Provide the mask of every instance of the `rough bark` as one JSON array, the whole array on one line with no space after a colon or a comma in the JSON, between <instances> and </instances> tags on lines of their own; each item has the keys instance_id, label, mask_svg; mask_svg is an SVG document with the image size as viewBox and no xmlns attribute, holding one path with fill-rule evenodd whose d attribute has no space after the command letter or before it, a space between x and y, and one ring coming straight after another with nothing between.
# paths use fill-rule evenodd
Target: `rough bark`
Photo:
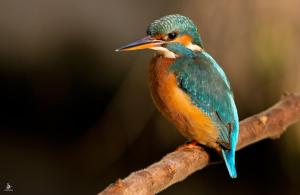
<instances>
[{"instance_id":1,"label":"rough bark","mask_svg":"<svg viewBox=\"0 0 300 195\"><path fill-rule=\"evenodd\" d=\"M146 195L155 194L163 190L173 184L183 180L192 173L205 167L210 164L210 157L208 152L203 148L199 146L183 145L176 150L168 154L159 161L144 169L132 173L124 179L118 179L115 183L110 185L103 191L98 194L101 195L108 195L115 194L130 195L139 194ZM285 95L280 101L270 108L263 112L248 118L240 122L240 130L237 150L267 138L279 138L282 133L285 132L286 128L300 119L300 95Z\"/></svg>"}]
</instances>

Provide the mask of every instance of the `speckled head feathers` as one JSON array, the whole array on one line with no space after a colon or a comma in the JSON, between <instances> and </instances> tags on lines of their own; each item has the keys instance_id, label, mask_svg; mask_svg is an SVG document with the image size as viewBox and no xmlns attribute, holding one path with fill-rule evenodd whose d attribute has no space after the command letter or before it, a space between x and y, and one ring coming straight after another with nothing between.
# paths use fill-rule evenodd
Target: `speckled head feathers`
<instances>
[{"instance_id":1,"label":"speckled head feathers","mask_svg":"<svg viewBox=\"0 0 300 195\"><path fill-rule=\"evenodd\" d=\"M191 36L194 44L196 44L203 48L203 44L200 36L198 32L197 28L192 21L188 17L177 14L173 15L168 15L156 20L150 24L147 30L147 34L151 36L157 36L161 34L168 34L174 32L179 33L177 34L182 35L186 34Z\"/></svg>"}]
</instances>

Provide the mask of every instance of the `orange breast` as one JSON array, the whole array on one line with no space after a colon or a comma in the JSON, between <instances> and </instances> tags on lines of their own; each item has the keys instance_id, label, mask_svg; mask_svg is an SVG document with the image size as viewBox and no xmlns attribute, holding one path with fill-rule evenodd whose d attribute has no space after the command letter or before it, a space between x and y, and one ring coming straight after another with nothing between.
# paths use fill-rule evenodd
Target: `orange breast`
<instances>
[{"instance_id":1,"label":"orange breast","mask_svg":"<svg viewBox=\"0 0 300 195\"><path fill-rule=\"evenodd\" d=\"M149 69L149 82L151 94L155 104L161 113L173 123L186 138L193 140L211 147L217 147L216 142L218 135L217 129L213 123L207 115L200 109L196 106L192 104L189 96L177 86L176 76L168 71L168 66L172 63L174 59L169 59L161 57L157 57L152 60Z\"/></svg>"}]
</instances>

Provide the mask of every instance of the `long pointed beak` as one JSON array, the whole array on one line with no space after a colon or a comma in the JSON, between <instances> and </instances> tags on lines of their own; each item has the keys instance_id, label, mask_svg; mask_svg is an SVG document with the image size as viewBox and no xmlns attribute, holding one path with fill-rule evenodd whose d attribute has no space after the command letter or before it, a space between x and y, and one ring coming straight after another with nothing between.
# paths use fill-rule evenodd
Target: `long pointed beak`
<instances>
[{"instance_id":1,"label":"long pointed beak","mask_svg":"<svg viewBox=\"0 0 300 195\"><path fill-rule=\"evenodd\" d=\"M143 38L131 43L119 48L115 50L116 52L123 51L138 50L150 48L155 47L157 47L165 43L164 41L155 39L149 36L147 36Z\"/></svg>"}]
</instances>

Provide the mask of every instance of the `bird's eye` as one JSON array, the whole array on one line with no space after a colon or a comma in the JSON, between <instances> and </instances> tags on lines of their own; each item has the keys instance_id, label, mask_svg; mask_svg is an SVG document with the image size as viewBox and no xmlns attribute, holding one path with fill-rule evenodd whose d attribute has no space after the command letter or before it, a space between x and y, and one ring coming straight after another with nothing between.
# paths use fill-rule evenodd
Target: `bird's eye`
<instances>
[{"instance_id":1,"label":"bird's eye","mask_svg":"<svg viewBox=\"0 0 300 195\"><path fill-rule=\"evenodd\" d=\"M168 34L168 39L171 40L175 39L177 37L177 33L176 32L172 32Z\"/></svg>"}]
</instances>

